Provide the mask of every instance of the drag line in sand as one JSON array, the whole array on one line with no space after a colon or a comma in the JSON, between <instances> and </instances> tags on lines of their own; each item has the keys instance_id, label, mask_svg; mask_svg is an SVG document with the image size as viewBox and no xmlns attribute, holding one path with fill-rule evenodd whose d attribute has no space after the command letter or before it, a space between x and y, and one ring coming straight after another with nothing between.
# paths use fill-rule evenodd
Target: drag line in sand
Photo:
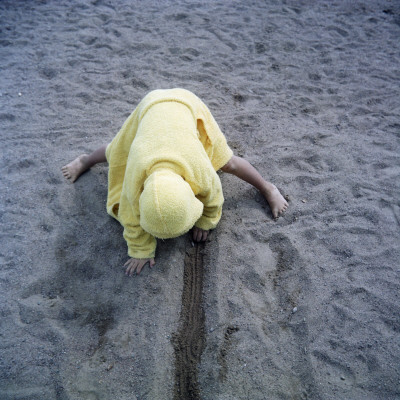
<instances>
[{"instance_id":1,"label":"drag line in sand","mask_svg":"<svg viewBox=\"0 0 400 400\"><path fill-rule=\"evenodd\" d=\"M184 270L184 278L182 296L182 303L180 319L180 327L178 331L174 336L173 341L175 353L175 381L174 400L193 399L200 399L200 393L198 381L198 366L205 343L205 316L202 303L203 281L203 254L204 244L196 244L192 246L189 245L185 255Z\"/></svg>"}]
</instances>

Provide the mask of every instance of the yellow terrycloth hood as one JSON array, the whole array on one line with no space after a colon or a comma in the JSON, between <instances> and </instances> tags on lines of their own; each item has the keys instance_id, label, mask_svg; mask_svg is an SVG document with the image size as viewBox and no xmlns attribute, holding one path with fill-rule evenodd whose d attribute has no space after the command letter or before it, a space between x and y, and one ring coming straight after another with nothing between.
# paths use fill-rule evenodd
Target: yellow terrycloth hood
<instances>
[{"instance_id":1,"label":"yellow terrycloth hood","mask_svg":"<svg viewBox=\"0 0 400 400\"><path fill-rule=\"evenodd\" d=\"M139 202L140 218L140 224L143 229L155 237L163 239L177 237L189 231L201 216L203 212L203 203L196 198L189 184L180 176L171 170L154 171L146 180L144 184L144 189L140 196Z\"/></svg>"}]
</instances>

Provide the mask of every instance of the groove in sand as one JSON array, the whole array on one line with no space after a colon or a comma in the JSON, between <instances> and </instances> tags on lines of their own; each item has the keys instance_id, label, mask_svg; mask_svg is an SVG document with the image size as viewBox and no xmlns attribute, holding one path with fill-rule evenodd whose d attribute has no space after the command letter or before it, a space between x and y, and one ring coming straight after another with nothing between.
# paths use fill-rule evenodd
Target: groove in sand
<instances>
[{"instance_id":1,"label":"groove in sand","mask_svg":"<svg viewBox=\"0 0 400 400\"><path fill-rule=\"evenodd\" d=\"M202 305L203 275L203 254L204 244L197 244L193 247L191 247L186 251L184 267L184 282L182 296L182 303L180 321L180 328L173 340L175 352L175 383L174 400L200 400L200 394L198 382L198 373L197 369L205 343L205 332L204 328L205 318L204 311Z\"/></svg>"}]
</instances>

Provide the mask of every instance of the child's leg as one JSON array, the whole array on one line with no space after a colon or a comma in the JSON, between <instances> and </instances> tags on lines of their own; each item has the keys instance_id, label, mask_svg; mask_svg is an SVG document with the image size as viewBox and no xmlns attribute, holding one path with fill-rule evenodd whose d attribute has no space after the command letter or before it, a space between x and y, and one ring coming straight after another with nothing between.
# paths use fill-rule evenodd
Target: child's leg
<instances>
[{"instance_id":1,"label":"child's leg","mask_svg":"<svg viewBox=\"0 0 400 400\"><path fill-rule=\"evenodd\" d=\"M275 185L263 179L257 170L246 160L240 157L233 156L229 162L222 168L222 171L232 174L251 184L261 192L269 204L274 218L276 218L288 208L288 204Z\"/></svg>"},{"instance_id":2,"label":"child's leg","mask_svg":"<svg viewBox=\"0 0 400 400\"><path fill-rule=\"evenodd\" d=\"M107 162L105 153L107 145L103 145L90 154L83 154L79 156L74 160L70 163L62 167L62 172L65 178L71 182L75 182L81 174L88 170L93 166L98 163Z\"/></svg>"}]
</instances>

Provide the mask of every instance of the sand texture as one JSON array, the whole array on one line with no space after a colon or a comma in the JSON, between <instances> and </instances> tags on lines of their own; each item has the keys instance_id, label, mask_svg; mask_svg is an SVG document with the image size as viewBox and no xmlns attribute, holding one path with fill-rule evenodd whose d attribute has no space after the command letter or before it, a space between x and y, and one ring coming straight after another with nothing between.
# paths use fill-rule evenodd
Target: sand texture
<instances>
[{"instance_id":1,"label":"sand texture","mask_svg":"<svg viewBox=\"0 0 400 400\"><path fill-rule=\"evenodd\" d=\"M237 400L400 400L400 187L400 5L397 0L197 1L57 0L27 1L1 0L0 5L0 125L1 142L0 205L1 230L0 257L0 400L162 400L166 399ZM195 92L210 108L235 154L243 156L290 198L290 209L275 222L265 201L255 189L231 175L221 173L225 199L223 218L205 246L192 246L188 236L159 242L154 269L145 268L139 277L125 277L123 267L128 255L120 224L106 214L107 165L95 166L72 185L65 181L59 168L77 156L110 141L139 101L152 89L182 87Z\"/></svg>"}]
</instances>

